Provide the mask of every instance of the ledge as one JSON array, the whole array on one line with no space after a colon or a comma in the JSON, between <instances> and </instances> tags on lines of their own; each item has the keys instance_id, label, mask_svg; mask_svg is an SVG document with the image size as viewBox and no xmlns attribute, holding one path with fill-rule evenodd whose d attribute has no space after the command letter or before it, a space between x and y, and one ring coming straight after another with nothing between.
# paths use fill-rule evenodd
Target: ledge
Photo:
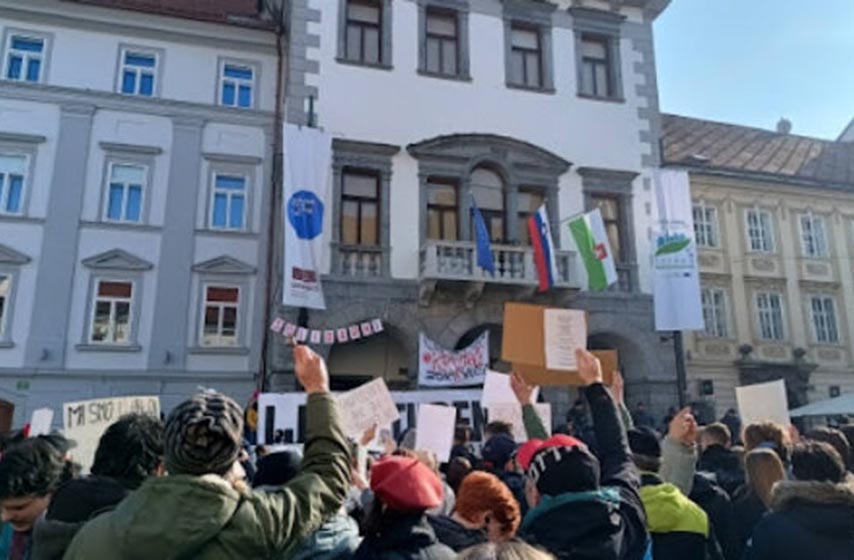
<instances>
[{"instance_id":1,"label":"ledge","mask_svg":"<svg viewBox=\"0 0 854 560\"><path fill-rule=\"evenodd\" d=\"M416 72L420 75L426 77L466 83L466 82L470 83L473 81L470 75L446 74L438 73L420 69Z\"/></svg>"},{"instance_id":2,"label":"ledge","mask_svg":"<svg viewBox=\"0 0 854 560\"><path fill-rule=\"evenodd\" d=\"M259 237L258 233L251 231L220 229L211 229L203 228L194 230L195 234L200 235L204 235L215 236L244 238L255 239Z\"/></svg>"},{"instance_id":3,"label":"ledge","mask_svg":"<svg viewBox=\"0 0 854 560\"><path fill-rule=\"evenodd\" d=\"M146 155L159 155L163 153L163 149L158 146L137 145L133 144L119 143L102 141L98 145L104 150L110 152L118 152L139 154Z\"/></svg>"},{"instance_id":4,"label":"ledge","mask_svg":"<svg viewBox=\"0 0 854 560\"><path fill-rule=\"evenodd\" d=\"M248 347L204 347L196 346L188 349L188 354L199 355L236 355L240 356L247 355L251 352Z\"/></svg>"},{"instance_id":5,"label":"ledge","mask_svg":"<svg viewBox=\"0 0 854 560\"><path fill-rule=\"evenodd\" d=\"M246 155L241 155L222 153L204 152L202 155L204 159L215 162L230 163L248 165L260 165L263 161L262 157Z\"/></svg>"},{"instance_id":6,"label":"ledge","mask_svg":"<svg viewBox=\"0 0 854 560\"><path fill-rule=\"evenodd\" d=\"M0 341L0 349L10 349L14 347L15 346L14 342L10 341Z\"/></svg>"},{"instance_id":7,"label":"ledge","mask_svg":"<svg viewBox=\"0 0 854 560\"><path fill-rule=\"evenodd\" d=\"M393 65L389 64L381 63L368 63L357 61L350 60L339 56L335 59L339 64L370 69L379 70L389 71L393 70Z\"/></svg>"},{"instance_id":8,"label":"ledge","mask_svg":"<svg viewBox=\"0 0 854 560\"><path fill-rule=\"evenodd\" d=\"M121 222L97 221L80 220L80 225L84 227L94 229L117 230L131 231L148 232L158 232L162 231L162 227L143 223Z\"/></svg>"},{"instance_id":9,"label":"ledge","mask_svg":"<svg viewBox=\"0 0 854 560\"><path fill-rule=\"evenodd\" d=\"M22 143L29 144L38 144L43 143L47 140L46 136L24 133L4 132L0 132L0 142Z\"/></svg>"},{"instance_id":10,"label":"ledge","mask_svg":"<svg viewBox=\"0 0 854 560\"><path fill-rule=\"evenodd\" d=\"M577 96L580 99L591 101L596 101L610 103L620 104L624 104L626 100L622 97L604 97L586 94L582 93L578 93Z\"/></svg>"},{"instance_id":11,"label":"ledge","mask_svg":"<svg viewBox=\"0 0 854 560\"><path fill-rule=\"evenodd\" d=\"M506 82L506 86L510 89L542 94L553 95L556 93L556 89L553 87L548 88L542 87L535 87L512 83L510 82Z\"/></svg>"},{"instance_id":12,"label":"ledge","mask_svg":"<svg viewBox=\"0 0 854 560\"><path fill-rule=\"evenodd\" d=\"M142 349L141 345L136 344L122 345L118 345L81 343L74 346L76 350L82 352L105 352L110 353L114 352L119 353L129 353L140 352Z\"/></svg>"}]
</instances>

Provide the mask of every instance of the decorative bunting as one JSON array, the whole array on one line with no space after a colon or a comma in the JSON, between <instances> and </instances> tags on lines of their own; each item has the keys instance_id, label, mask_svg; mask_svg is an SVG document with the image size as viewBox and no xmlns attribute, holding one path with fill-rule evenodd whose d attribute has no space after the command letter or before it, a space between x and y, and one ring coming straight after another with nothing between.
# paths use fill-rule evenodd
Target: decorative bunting
<instances>
[{"instance_id":1,"label":"decorative bunting","mask_svg":"<svg viewBox=\"0 0 854 560\"><path fill-rule=\"evenodd\" d=\"M283 336L288 337L293 337L296 333L297 327L296 325L291 323L287 323L284 328L282 332Z\"/></svg>"},{"instance_id":2,"label":"decorative bunting","mask_svg":"<svg viewBox=\"0 0 854 560\"><path fill-rule=\"evenodd\" d=\"M270 325L270 330L280 334L285 338L295 338L297 342L318 345L322 344L329 346L336 344L342 344L379 334L385 331L382 319L374 319L332 329L309 329L305 327L301 327L282 318L275 318Z\"/></svg>"},{"instance_id":3,"label":"decorative bunting","mask_svg":"<svg viewBox=\"0 0 854 560\"><path fill-rule=\"evenodd\" d=\"M308 329L302 327L297 328L296 339L299 342L304 342L307 340L308 336Z\"/></svg>"},{"instance_id":4,"label":"decorative bunting","mask_svg":"<svg viewBox=\"0 0 854 560\"><path fill-rule=\"evenodd\" d=\"M363 322L360 326L361 334L365 337L370 336L373 334L372 327L370 322Z\"/></svg>"},{"instance_id":5,"label":"decorative bunting","mask_svg":"<svg viewBox=\"0 0 854 560\"><path fill-rule=\"evenodd\" d=\"M318 330L311 330L310 333L309 340L311 344L321 344L322 332Z\"/></svg>"},{"instance_id":6,"label":"decorative bunting","mask_svg":"<svg viewBox=\"0 0 854 560\"><path fill-rule=\"evenodd\" d=\"M351 325L348 329L350 340L357 340L361 338L361 336L360 329L358 325Z\"/></svg>"},{"instance_id":7,"label":"decorative bunting","mask_svg":"<svg viewBox=\"0 0 854 560\"><path fill-rule=\"evenodd\" d=\"M323 330L323 343L326 345L331 345L335 343L335 330Z\"/></svg>"},{"instance_id":8,"label":"decorative bunting","mask_svg":"<svg viewBox=\"0 0 854 560\"><path fill-rule=\"evenodd\" d=\"M280 333L284 327L285 326L285 322L284 320L280 318L276 318L273 322L270 328L273 332Z\"/></svg>"}]
</instances>

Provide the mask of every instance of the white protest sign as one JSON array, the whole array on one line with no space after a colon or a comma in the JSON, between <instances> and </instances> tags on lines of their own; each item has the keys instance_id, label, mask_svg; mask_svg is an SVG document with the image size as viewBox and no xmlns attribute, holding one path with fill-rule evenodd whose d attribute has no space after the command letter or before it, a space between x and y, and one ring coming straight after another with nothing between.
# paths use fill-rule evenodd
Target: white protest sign
<instances>
[{"instance_id":1,"label":"white protest sign","mask_svg":"<svg viewBox=\"0 0 854 560\"><path fill-rule=\"evenodd\" d=\"M587 335L586 312L581 310L559 309L544 309L544 328L545 362L546 369L553 370L576 371L577 367L575 353L576 349L586 349Z\"/></svg>"},{"instance_id":2,"label":"white protest sign","mask_svg":"<svg viewBox=\"0 0 854 560\"><path fill-rule=\"evenodd\" d=\"M501 421L506 422L512 425L514 439L518 442L524 442L529 439L524 426L522 407L517 403L495 403L488 407L488 417L490 422L497 421ZM538 403L533 405L547 432L551 434L552 418L551 404L547 403Z\"/></svg>"},{"instance_id":3,"label":"white protest sign","mask_svg":"<svg viewBox=\"0 0 854 560\"><path fill-rule=\"evenodd\" d=\"M418 408L417 426L419 426L416 432L415 445L415 450L428 450L434 452L439 462L445 462L449 460L452 446L457 412L454 407L428 404L421 404Z\"/></svg>"},{"instance_id":4,"label":"white protest sign","mask_svg":"<svg viewBox=\"0 0 854 560\"><path fill-rule=\"evenodd\" d=\"M736 397L740 416L743 427L756 422L771 421L786 426L790 425L790 418L788 410L785 381L779 380L772 382L736 387Z\"/></svg>"},{"instance_id":5,"label":"white protest sign","mask_svg":"<svg viewBox=\"0 0 854 560\"><path fill-rule=\"evenodd\" d=\"M349 437L359 437L374 425L383 426L390 424L398 420L400 416L396 406L392 399L385 382L382 378L377 378L354 389L336 396L344 430Z\"/></svg>"},{"instance_id":6,"label":"white protest sign","mask_svg":"<svg viewBox=\"0 0 854 560\"><path fill-rule=\"evenodd\" d=\"M73 402L63 404L63 421L64 435L75 442L76 446L72 451L74 461L82 465L85 473L91 467L100 437L109 426L125 414L132 413L143 413L159 418L160 412L159 396L132 396L130 397L115 397Z\"/></svg>"},{"instance_id":7,"label":"white protest sign","mask_svg":"<svg viewBox=\"0 0 854 560\"><path fill-rule=\"evenodd\" d=\"M490 404L507 403L517 403L517 399L511 388L510 380L511 376L503 373L487 370L483 388L483 393L481 401L484 407L489 408ZM532 394L532 401L536 401L539 393L539 387L536 387Z\"/></svg>"},{"instance_id":8,"label":"white protest sign","mask_svg":"<svg viewBox=\"0 0 854 560\"><path fill-rule=\"evenodd\" d=\"M46 435L50 433L54 415L53 409L49 408L40 408L33 411L30 422L29 437L35 437L41 435Z\"/></svg>"}]
</instances>

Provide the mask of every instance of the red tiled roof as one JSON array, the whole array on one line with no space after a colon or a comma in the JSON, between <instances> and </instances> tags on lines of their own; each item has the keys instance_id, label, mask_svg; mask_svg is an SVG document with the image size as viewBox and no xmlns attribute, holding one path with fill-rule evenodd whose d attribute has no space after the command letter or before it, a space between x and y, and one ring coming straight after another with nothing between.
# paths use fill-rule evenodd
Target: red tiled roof
<instances>
[{"instance_id":1,"label":"red tiled roof","mask_svg":"<svg viewBox=\"0 0 854 560\"><path fill-rule=\"evenodd\" d=\"M854 143L826 140L737 125L667 114L662 114L662 142L663 164L677 165L741 175L748 175L822 184L829 186L854 186Z\"/></svg>"},{"instance_id":2,"label":"red tiled roof","mask_svg":"<svg viewBox=\"0 0 854 560\"><path fill-rule=\"evenodd\" d=\"M266 22L259 20L259 0L66 0L74 2L111 8L137 11L182 18L221 23L255 26L266 26Z\"/></svg>"}]
</instances>

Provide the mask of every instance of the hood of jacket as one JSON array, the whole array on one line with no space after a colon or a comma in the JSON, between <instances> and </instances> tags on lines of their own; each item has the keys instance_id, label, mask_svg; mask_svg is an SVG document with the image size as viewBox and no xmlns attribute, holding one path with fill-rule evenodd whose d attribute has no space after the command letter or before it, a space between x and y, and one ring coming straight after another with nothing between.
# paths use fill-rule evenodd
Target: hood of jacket
<instances>
[{"instance_id":1,"label":"hood of jacket","mask_svg":"<svg viewBox=\"0 0 854 560\"><path fill-rule=\"evenodd\" d=\"M61 560L66 550L76 534L85 522L68 523L54 520L42 519L35 525L32 544L32 557L36 560Z\"/></svg>"},{"instance_id":2,"label":"hood of jacket","mask_svg":"<svg viewBox=\"0 0 854 560\"><path fill-rule=\"evenodd\" d=\"M639 493L647 514L647 525L650 533L664 533L679 532L696 533L707 537L709 533L708 516L700 507L688 498L673 484L660 482L657 478L650 484L651 477L644 475L642 484Z\"/></svg>"},{"instance_id":3,"label":"hood of jacket","mask_svg":"<svg viewBox=\"0 0 854 560\"><path fill-rule=\"evenodd\" d=\"M435 557L441 557L442 550L447 552L446 557L451 558L455 557L452 550L439 542L434 531L425 514L419 513L399 514L389 519L382 534L378 535L369 535L363 540L355 558L380 558L388 556L398 558L430 558Z\"/></svg>"},{"instance_id":4,"label":"hood of jacket","mask_svg":"<svg viewBox=\"0 0 854 560\"><path fill-rule=\"evenodd\" d=\"M487 534L481 529L471 529L464 526L452 518L447 516L429 516L428 520L434 531L438 540L449 547L458 552L470 547L487 542Z\"/></svg>"},{"instance_id":5,"label":"hood of jacket","mask_svg":"<svg viewBox=\"0 0 854 560\"><path fill-rule=\"evenodd\" d=\"M342 512L332 517L315 532L308 537L289 557L293 560L328 560L340 558L350 558L360 544L359 528L355 520Z\"/></svg>"},{"instance_id":6,"label":"hood of jacket","mask_svg":"<svg viewBox=\"0 0 854 560\"><path fill-rule=\"evenodd\" d=\"M849 480L838 484L815 481L782 481L775 485L772 497L771 509L775 512L786 514L795 519L797 523L813 533L831 536L846 535L854 535L854 483L849 475Z\"/></svg>"}]
</instances>

